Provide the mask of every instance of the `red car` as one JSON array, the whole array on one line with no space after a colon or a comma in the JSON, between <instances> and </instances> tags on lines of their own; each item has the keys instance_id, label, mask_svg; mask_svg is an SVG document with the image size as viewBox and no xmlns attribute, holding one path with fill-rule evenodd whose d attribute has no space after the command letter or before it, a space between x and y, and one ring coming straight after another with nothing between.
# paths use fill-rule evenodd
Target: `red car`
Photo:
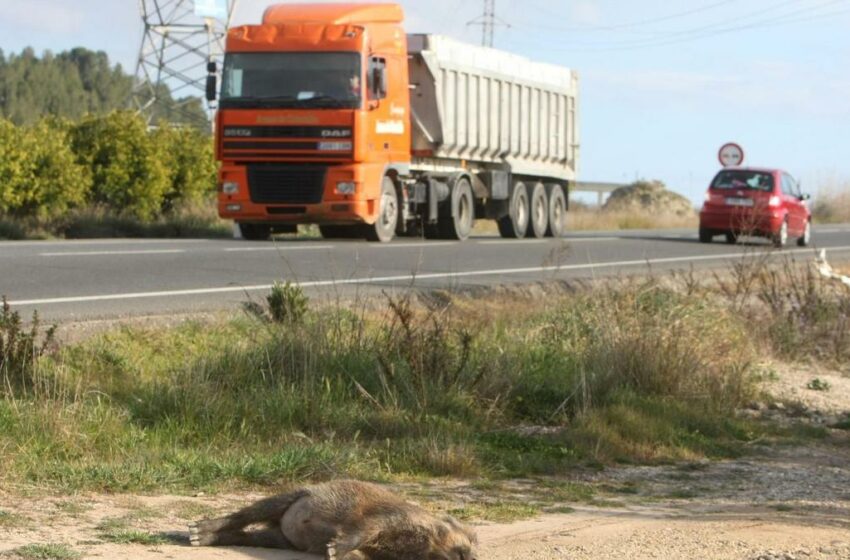
<instances>
[{"instance_id":1,"label":"red car","mask_svg":"<svg viewBox=\"0 0 850 560\"><path fill-rule=\"evenodd\" d=\"M727 168L718 172L707 191L704 204L700 214L699 241L707 244L717 235L725 235L727 243L735 243L740 235L752 235L770 238L777 247L785 246L790 238L796 238L799 246L807 246L811 239L811 213L808 205L809 195L801 193L799 183L789 173L776 169L740 168Z\"/></svg>"}]
</instances>

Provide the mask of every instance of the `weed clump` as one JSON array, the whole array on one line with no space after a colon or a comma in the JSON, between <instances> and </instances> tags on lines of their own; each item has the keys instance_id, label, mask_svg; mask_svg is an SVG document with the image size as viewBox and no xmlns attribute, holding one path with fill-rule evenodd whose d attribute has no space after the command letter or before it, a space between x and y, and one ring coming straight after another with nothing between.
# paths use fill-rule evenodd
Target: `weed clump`
<instances>
[{"instance_id":1,"label":"weed clump","mask_svg":"<svg viewBox=\"0 0 850 560\"><path fill-rule=\"evenodd\" d=\"M266 305L264 306L254 301L244 302L243 309L249 314L264 321L290 325L303 323L305 317L309 309L309 299L299 285L286 281L285 283L275 282L266 298Z\"/></svg>"},{"instance_id":2,"label":"weed clump","mask_svg":"<svg viewBox=\"0 0 850 560\"><path fill-rule=\"evenodd\" d=\"M7 299L3 296L0 308L0 383L0 393L16 389L25 390L33 388L36 382L36 372L38 359L45 354L54 341L56 326L51 326L41 335L41 323L37 312L33 313L32 321L28 330L23 324L20 314L16 311L12 311Z\"/></svg>"}]
</instances>

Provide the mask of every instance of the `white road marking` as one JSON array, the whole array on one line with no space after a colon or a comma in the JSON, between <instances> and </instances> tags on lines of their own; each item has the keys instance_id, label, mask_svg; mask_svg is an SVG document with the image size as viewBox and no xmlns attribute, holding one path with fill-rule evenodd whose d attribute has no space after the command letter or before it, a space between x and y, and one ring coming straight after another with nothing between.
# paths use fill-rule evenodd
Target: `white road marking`
<instances>
[{"instance_id":1,"label":"white road marking","mask_svg":"<svg viewBox=\"0 0 850 560\"><path fill-rule=\"evenodd\" d=\"M520 244L534 244L545 243L549 241L545 239L505 239L503 240L490 240L478 241L479 244L486 245L494 245L509 244L513 245Z\"/></svg>"},{"instance_id":2,"label":"white road marking","mask_svg":"<svg viewBox=\"0 0 850 560\"><path fill-rule=\"evenodd\" d=\"M377 277L311 281L298 283L303 288L369 284L376 283L442 279L454 279L483 276L495 276L592 269L624 267L717 260L765 256L772 258L786 255L806 253L815 254L815 250L810 248L790 250L746 253L727 253L715 255L706 255L581 264L557 266L549 266L434 273L411 274ZM18 306L134 299L217 294L269 290L273 284L264 284L249 286L229 286L225 287L162 291L51 298L10 301L9 304ZM827 252L839 252L850 251L850 246L828 247Z\"/></svg>"},{"instance_id":3,"label":"white road marking","mask_svg":"<svg viewBox=\"0 0 850 560\"><path fill-rule=\"evenodd\" d=\"M314 249L318 250L327 249L332 249L335 247L331 245L306 245L304 246L284 246L262 247L243 247L227 248L223 250L226 252L252 252L273 251L278 252L282 251L301 250L309 250Z\"/></svg>"},{"instance_id":4,"label":"white road marking","mask_svg":"<svg viewBox=\"0 0 850 560\"><path fill-rule=\"evenodd\" d=\"M434 247L454 245L459 245L460 241L446 241L438 242L426 242L400 243L378 244L367 245L366 247L372 247L385 249L404 248Z\"/></svg>"},{"instance_id":5,"label":"white road marking","mask_svg":"<svg viewBox=\"0 0 850 560\"><path fill-rule=\"evenodd\" d=\"M555 241L573 242L582 241L580 242L593 241L614 241L627 240L629 237L577 237L571 238L559 238Z\"/></svg>"},{"instance_id":6,"label":"white road marking","mask_svg":"<svg viewBox=\"0 0 850 560\"><path fill-rule=\"evenodd\" d=\"M40 241L36 240L28 241L8 241L0 242L0 247L56 246L109 245L119 245L123 244L132 245L157 244L188 244L209 243L213 240L207 239L99 239L97 240L72 240L50 241Z\"/></svg>"},{"instance_id":7,"label":"white road marking","mask_svg":"<svg viewBox=\"0 0 850 560\"><path fill-rule=\"evenodd\" d=\"M849 230L847 230L840 228L835 228L819 229L819 228L814 230L814 234L821 233L842 233Z\"/></svg>"},{"instance_id":8,"label":"white road marking","mask_svg":"<svg viewBox=\"0 0 850 560\"><path fill-rule=\"evenodd\" d=\"M115 251L99 251L77 252L56 252L40 253L39 255L43 257L59 257L82 256L128 256L143 255L166 254L177 254L187 252L183 249L171 249L169 250L137 250Z\"/></svg>"}]
</instances>

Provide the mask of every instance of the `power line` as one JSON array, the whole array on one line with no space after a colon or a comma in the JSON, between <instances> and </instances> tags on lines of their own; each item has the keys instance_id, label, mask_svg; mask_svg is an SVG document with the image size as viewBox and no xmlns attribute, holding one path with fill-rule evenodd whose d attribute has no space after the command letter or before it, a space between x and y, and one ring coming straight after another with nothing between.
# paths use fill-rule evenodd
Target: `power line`
<instances>
[{"instance_id":1,"label":"power line","mask_svg":"<svg viewBox=\"0 0 850 560\"><path fill-rule=\"evenodd\" d=\"M683 18L736 2L738 0L722 0L713 3L689 10L675 13L653 18L624 23L609 25L575 26L560 27L558 30L583 32L584 31L603 31L627 29L631 28L640 27L651 24ZM558 18L563 18L566 16L557 13L541 6L535 2L526 2L532 7Z\"/></svg>"},{"instance_id":2,"label":"power line","mask_svg":"<svg viewBox=\"0 0 850 560\"><path fill-rule=\"evenodd\" d=\"M814 6L795 10L777 15L771 18L758 20L736 26L736 22L751 20L768 12L778 10L801 1L799 0L789 0L765 9L705 25L676 32L666 32L657 38L616 42L607 44L598 42L590 43L584 43L584 46L555 48L550 43L546 46L551 50L566 51L598 52L624 50L669 45L687 42L733 32L770 26L800 23L838 16L850 12L846 9L829 12L812 13L812 12L847 2L849 0L830 0ZM811 14L806 16L802 14Z\"/></svg>"}]
</instances>

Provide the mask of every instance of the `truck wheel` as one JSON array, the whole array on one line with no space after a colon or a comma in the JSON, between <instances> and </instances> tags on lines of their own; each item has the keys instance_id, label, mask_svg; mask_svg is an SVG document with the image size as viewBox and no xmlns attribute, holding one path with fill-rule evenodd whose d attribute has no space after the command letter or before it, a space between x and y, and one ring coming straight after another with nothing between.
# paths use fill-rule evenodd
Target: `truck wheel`
<instances>
[{"instance_id":1,"label":"truck wheel","mask_svg":"<svg viewBox=\"0 0 850 560\"><path fill-rule=\"evenodd\" d=\"M511 197L508 215L498 220L498 227L500 234L503 238L520 238L524 237L528 228L529 214L529 205L527 188L524 183L519 182L515 184L513 193Z\"/></svg>"},{"instance_id":2,"label":"truck wheel","mask_svg":"<svg viewBox=\"0 0 850 560\"><path fill-rule=\"evenodd\" d=\"M366 234L366 238L371 241L382 242L388 242L392 240L395 235L399 217L399 213L398 196L392 179L388 177L383 178L379 203L378 217L374 225L368 227Z\"/></svg>"},{"instance_id":3,"label":"truck wheel","mask_svg":"<svg viewBox=\"0 0 850 560\"><path fill-rule=\"evenodd\" d=\"M472 189L468 180L464 178L456 182L451 199L451 216L440 218L438 225L439 237L443 239L464 240L468 238L474 226L475 216L474 199Z\"/></svg>"},{"instance_id":4,"label":"truck wheel","mask_svg":"<svg viewBox=\"0 0 850 560\"><path fill-rule=\"evenodd\" d=\"M253 241L258 241L269 240L271 233L271 226L268 225L258 224L238 223L238 224L242 238Z\"/></svg>"},{"instance_id":5,"label":"truck wheel","mask_svg":"<svg viewBox=\"0 0 850 560\"><path fill-rule=\"evenodd\" d=\"M532 189L530 197L530 208L529 221L526 235L529 237L541 238L545 236L548 227L549 217L549 209L545 186L538 182Z\"/></svg>"},{"instance_id":6,"label":"truck wheel","mask_svg":"<svg viewBox=\"0 0 850 560\"><path fill-rule=\"evenodd\" d=\"M549 221L546 236L557 238L563 237L566 231L566 221L567 207L566 198L563 189L560 185L555 184L551 188L549 195Z\"/></svg>"},{"instance_id":7,"label":"truck wheel","mask_svg":"<svg viewBox=\"0 0 850 560\"><path fill-rule=\"evenodd\" d=\"M352 239L362 237L362 229L355 225L320 225L319 229L321 236L325 239Z\"/></svg>"}]
</instances>

